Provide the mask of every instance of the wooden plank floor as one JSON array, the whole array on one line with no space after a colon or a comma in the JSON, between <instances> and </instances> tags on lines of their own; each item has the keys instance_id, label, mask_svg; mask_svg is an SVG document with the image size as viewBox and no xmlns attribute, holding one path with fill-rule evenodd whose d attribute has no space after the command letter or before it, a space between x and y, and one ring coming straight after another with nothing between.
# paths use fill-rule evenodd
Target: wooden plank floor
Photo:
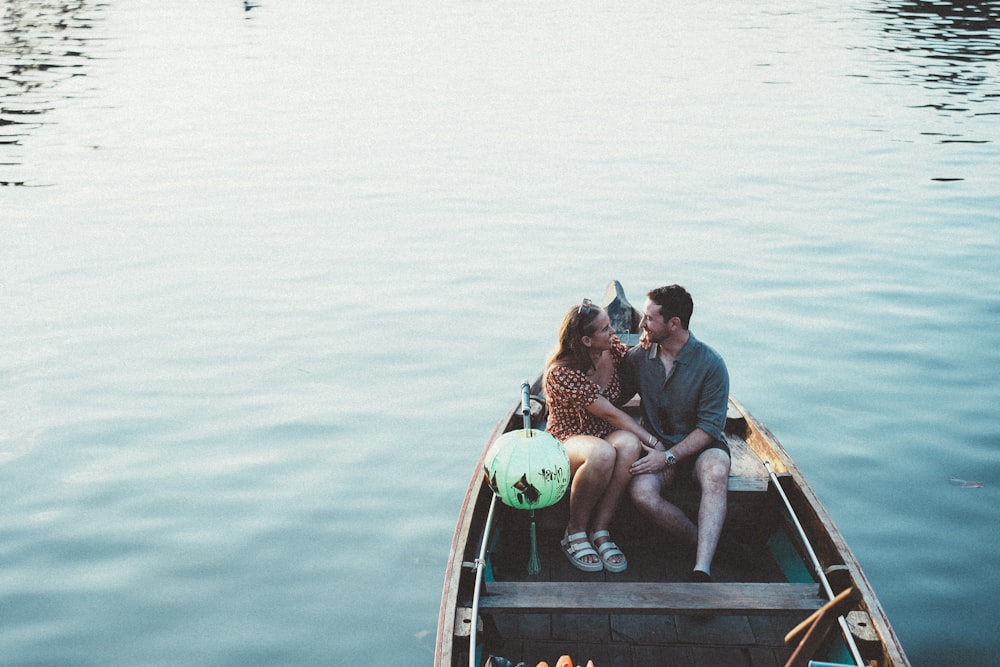
<instances>
[{"instance_id":1,"label":"wooden plank floor","mask_svg":"<svg viewBox=\"0 0 1000 667\"><path fill-rule=\"evenodd\" d=\"M626 500L623 505L612 529L612 537L627 556L629 567L624 573L587 573L576 569L562 552L559 543L568 520L568 500L564 498L557 506L535 511L538 550L542 571L535 579L543 581L629 581L674 582L685 581L694 563L694 547L678 543L656 528ZM785 581L780 569L765 551L764 542L775 527L772 510L774 498L763 493L731 491L726 522L712 570L715 581L746 582ZM503 547L491 558L497 580L527 580L527 563L530 550L530 513L502 508L496 527L501 533L500 542ZM682 489L673 499L692 516L697 513L698 495L696 490Z\"/></svg>"},{"instance_id":2,"label":"wooden plank floor","mask_svg":"<svg viewBox=\"0 0 1000 667\"><path fill-rule=\"evenodd\" d=\"M783 636L809 612L762 615L728 615L626 614L508 613L484 608L486 651L523 662L532 667L543 660L552 665L562 655L570 655L578 665L592 659L596 667L700 666L709 667L748 666L781 667L792 653L784 644ZM539 553L542 569L538 579L559 582L645 582L684 581L693 561L693 553L642 525L619 529L617 539L630 561L626 573L583 573L572 566L557 544L565 522L559 513L538 520ZM744 548L731 544L741 537L737 526L723 537L730 542L713 565L715 581L780 581L784 579L776 563L757 557L749 558ZM530 581L521 554L527 554L529 529L527 521L506 526L511 533L523 532L524 538L507 534L508 544L522 542L506 571L497 572L510 581Z\"/></svg>"},{"instance_id":3,"label":"wooden plank floor","mask_svg":"<svg viewBox=\"0 0 1000 667\"><path fill-rule=\"evenodd\" d=\"M792 651L783 644L784 635L798 620L794 618L747 616L700 617L664 615L658 616L617 615L613 616L539 614L533 615L514 615L494 614L489 619L490 631L486 633L488 653L522 661L532 667L542 660L552 664L562 655L570 655L577 664L585 664L588 659L594 661L596 667L648 667L654 665L703 665L707 667L745 666L776 667L785 664Z\"/></svg>"}]
</instances>

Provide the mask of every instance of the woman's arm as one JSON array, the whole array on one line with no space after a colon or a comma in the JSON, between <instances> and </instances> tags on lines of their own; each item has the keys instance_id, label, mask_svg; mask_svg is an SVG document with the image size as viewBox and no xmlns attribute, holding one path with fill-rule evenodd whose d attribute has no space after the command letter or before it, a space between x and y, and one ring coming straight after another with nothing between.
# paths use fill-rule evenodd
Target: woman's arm
<instances>
[{"instance_id":1,"label":"woman's arm","mask_svg":"<svg viewBox=\"0 0 1000 667\"><path fill-rule=\"evenodd\" d=\"M605 397L599 394L587 407L587 412L606 421L618 429L630 432L636 435L642 443L648 447L655 447L659 441L657 437L644 428L628 414L614 405Z\"/></svg>"}]
</instances>

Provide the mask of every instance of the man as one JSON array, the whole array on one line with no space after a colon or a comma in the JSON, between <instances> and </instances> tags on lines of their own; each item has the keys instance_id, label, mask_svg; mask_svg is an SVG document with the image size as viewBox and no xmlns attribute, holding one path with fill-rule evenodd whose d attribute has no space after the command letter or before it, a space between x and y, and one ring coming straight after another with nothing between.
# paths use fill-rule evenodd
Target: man
<instances>
[{"instance_id":1,"label":"man","mask_svg":"<svg viewBox=\"0 0 1000 667\"><path fill-rule=\"evenodd\" d=\"M653 442L644 444L647 454L631 465L630 494L638 509L665 530L696 547L696 559L689 581L711 581L711 564L718 544L726 514L730 455L723 431L728 406L729 378L725 362L714 350L697 340L689 329L694 300L682 286L671 285L648 292L640 325L646 344L630 350L622 365L623 396L638 391L641 398L643 426L656 437ZM697 526L678 507L664 498L662 493L680 475L693 474L701 489Z\"/></svg>"}]
</instances>

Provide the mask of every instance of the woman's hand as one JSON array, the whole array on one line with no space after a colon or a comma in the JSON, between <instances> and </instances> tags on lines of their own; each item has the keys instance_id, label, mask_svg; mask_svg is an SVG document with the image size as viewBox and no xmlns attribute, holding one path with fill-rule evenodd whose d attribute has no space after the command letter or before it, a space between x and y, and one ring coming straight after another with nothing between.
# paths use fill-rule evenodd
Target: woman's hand
<instances>
[{"instance_id":1,"label":"woman's hand","mask_svg":"<svg viewBox=\"0 0 1000 667\"><path fill-rule=\"evenodd\" d=\"M643 349L648 350L652 347L653 343L647 330L643 329L640 334L640 337L639 341L640 345Z\"/></svg>"}]
</instances>

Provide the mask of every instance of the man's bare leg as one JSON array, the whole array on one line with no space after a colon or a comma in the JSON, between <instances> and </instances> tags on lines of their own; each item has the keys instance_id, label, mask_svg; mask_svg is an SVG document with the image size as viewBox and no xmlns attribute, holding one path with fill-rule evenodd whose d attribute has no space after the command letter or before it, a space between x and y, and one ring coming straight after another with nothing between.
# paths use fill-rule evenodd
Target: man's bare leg
<instances>
[{"instance_id":1,"label":"man's bare leg","mask_svg":"<svg viewBox=\"0 0 1000 667\"><path fill-rule=\"evenodd\" d=\"M658 526L672 535L679 537L692 546L696 545L698 540L698 529L680 508L664 499L661 492L672 479L674 469L668 469L665 473L648 473L635 476L629 488L633 502L642 514L648 517ZM665 475L670 476L669 480L665 479Z\"/></svg>"},{"instance_id":2,"label":"man's bare leg","mask_svg":"<svg viewBox=\"0 0 1000 667\"><path fill-rule=\"evenodd\" d=\"M722 450L713 448L701 453L695 463L695 476L701 488L698 524L697 551L694 569L710 575L712 562L720 539L727 512L727 503L728 481L731 463L728 454Z\"/></svg>"}]
</instances>

